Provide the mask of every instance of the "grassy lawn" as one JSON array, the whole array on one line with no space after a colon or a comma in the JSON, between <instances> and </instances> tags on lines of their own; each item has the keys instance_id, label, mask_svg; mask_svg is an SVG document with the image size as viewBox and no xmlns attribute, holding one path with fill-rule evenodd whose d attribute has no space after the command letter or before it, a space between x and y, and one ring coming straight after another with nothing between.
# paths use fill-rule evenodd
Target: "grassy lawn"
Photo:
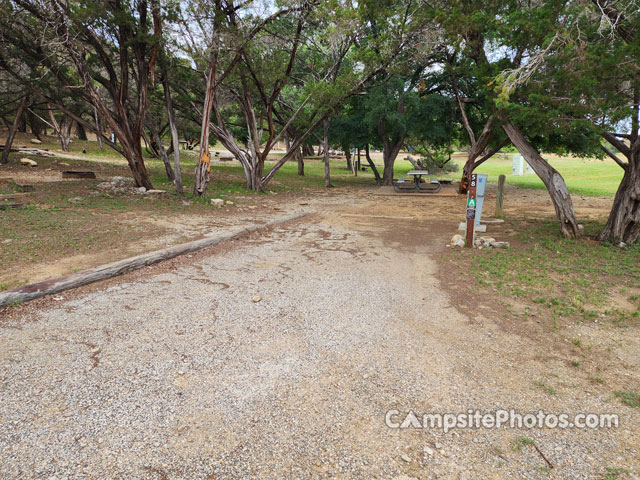
<instances>
[{"instance_id":1,"label":"grassy lawn","mask_svg":"<svg viewBox=\"0 0 640 480\"><path fill-rule=\"evenodd\" d=\"M509 311L513 317L526 320L535 316L549 316L554 328L566 322L610 322L619 326L637 324L640 317L640 245L635 245L622 249L586 238L578 240L567 240L561 237L555 221L537 222L523 222L511 221L511 227L518 232L509 249L489 249L477 250L457 249L452 251L452 261L464 272L463 265L470 265L469 279L487 293L504 298L505 304L516 303L525 308ZM598 223L585 223L586 235L593 235L603 227Z\"/></svg>"},{"instance_id":2,"label":"grassy lawn","mask_svg":"<svg viewBox=\"0 0 640 480\"><path fill-rule=\"evenodd\" d=\"M551 165L562 174L569 189L572 194L597 197L613 197L623 176L623 170L612 160L585 159L570 157L558 157L554 155L545 155ZM499 174L506 174L506 180L508 184L524 188L545 189L544 183L534 174L528 174L521 176L512 175L512 154L501 154L486 162L477 169L476 173L488 174L488 183L497 183ZM459 172L448 173L437 177L459 180L460 174L465 158L463 154L456 154L452 161L459 165ZM405 156L401 154L395 168L396 177L405 175L412 167L408 161L399 160Z\"/></svg>"}]
</instances>

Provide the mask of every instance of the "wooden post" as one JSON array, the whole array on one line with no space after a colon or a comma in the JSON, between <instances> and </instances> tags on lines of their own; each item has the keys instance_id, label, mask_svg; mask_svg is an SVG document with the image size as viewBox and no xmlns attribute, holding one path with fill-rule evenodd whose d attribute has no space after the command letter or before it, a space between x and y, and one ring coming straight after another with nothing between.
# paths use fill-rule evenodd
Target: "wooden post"
<instances>
[{"instance_id":1,"label":"wooden post","mask_svg":"<svg viewBox=\"0 0 640 480\"><path fill-rule=\"evenodd\" d=\"M4 164L8 163L8 159L11 149L15 134L18 129L26 104L28 97L24 96L21 101L13 124L5 143L4 149L0 158L0 164Z\"/></svg>"},{"instance_id":2,"label":"wooden post","mask_svg":"<svg viewBox=\"0 0 640 480\"><path fill-rule=\"evenodd\" d=\"M503 173L499 177L497 194L496 201L495 217L500 219L503 215L503 210L504 190L506 177Z\"/></svg>"},{"instance_id":3,"label":"wooden post","mask_svg":"<svg viewBox=\"0 0 640 480\"><path fill-rule=\"evenodd\" d=\"M466 215L467 222L466 235L466 248L473 248L474 238L474 229L476 210L476 200L477 178L477 174L472 174L470 184L469 184Z\"/></svg>"}]
</instances>

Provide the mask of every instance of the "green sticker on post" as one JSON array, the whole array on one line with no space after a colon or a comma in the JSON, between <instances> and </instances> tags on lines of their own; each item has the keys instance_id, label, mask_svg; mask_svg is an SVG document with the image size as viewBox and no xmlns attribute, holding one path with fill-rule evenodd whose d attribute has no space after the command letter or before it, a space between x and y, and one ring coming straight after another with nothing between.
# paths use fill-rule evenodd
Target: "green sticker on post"
<instances>
[{"instance_id":1,"label":"green sticker on post","mask_svg":"<svg viewBox=\"0 0 640 480\"><path fill-rule=\"evenodd\" d=\"M475 198L472 198L468 199L468 207L470 208L474 208L476 205L476 200Z\"/></svg>"}]
</instances>

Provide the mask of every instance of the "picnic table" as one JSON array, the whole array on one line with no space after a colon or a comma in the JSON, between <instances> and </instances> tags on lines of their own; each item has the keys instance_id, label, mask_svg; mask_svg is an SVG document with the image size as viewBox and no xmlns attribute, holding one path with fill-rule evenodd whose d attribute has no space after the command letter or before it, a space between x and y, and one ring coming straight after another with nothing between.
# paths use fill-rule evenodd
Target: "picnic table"
<instances>
[{"instance_id":1,"label":"picnic table","mask_svg":"<svg viewBox=\"0 0 640 480\"><path fill-rule=\"evenodd\" d=\"M396 192L412 192L435 193L439 192L442 188L440 182L435 178L428 178L428 180L424 186L421 185L421 177L430 175L427 170L411 170L406 174L413 177L414 185L410 186L406 185L404 181L400 181L394 185Z\"/></svg>"}]
</instances>

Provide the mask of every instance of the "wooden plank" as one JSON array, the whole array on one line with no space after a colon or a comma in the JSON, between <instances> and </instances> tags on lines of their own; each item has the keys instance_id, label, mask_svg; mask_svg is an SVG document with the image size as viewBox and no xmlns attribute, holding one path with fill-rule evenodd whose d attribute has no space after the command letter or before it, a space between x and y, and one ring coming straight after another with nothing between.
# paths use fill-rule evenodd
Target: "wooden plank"
<instances>
[{"instance_id":1,"label":"wooden plank","mask_svg":"<svg viewBox=\"0 0 640 480\"><path fill-rule=\"evenodd\" d=\"M264 225L254 225L230 234L202 239L175 246L104 265L80 272L28 285L0 293L0 307L30 301L42 297L114 277L126 273L188 253L200 250L227 240L237 238L245 234L300 219L311 214L311 211L270 222Z\"/></svg>"}]
</instances>

